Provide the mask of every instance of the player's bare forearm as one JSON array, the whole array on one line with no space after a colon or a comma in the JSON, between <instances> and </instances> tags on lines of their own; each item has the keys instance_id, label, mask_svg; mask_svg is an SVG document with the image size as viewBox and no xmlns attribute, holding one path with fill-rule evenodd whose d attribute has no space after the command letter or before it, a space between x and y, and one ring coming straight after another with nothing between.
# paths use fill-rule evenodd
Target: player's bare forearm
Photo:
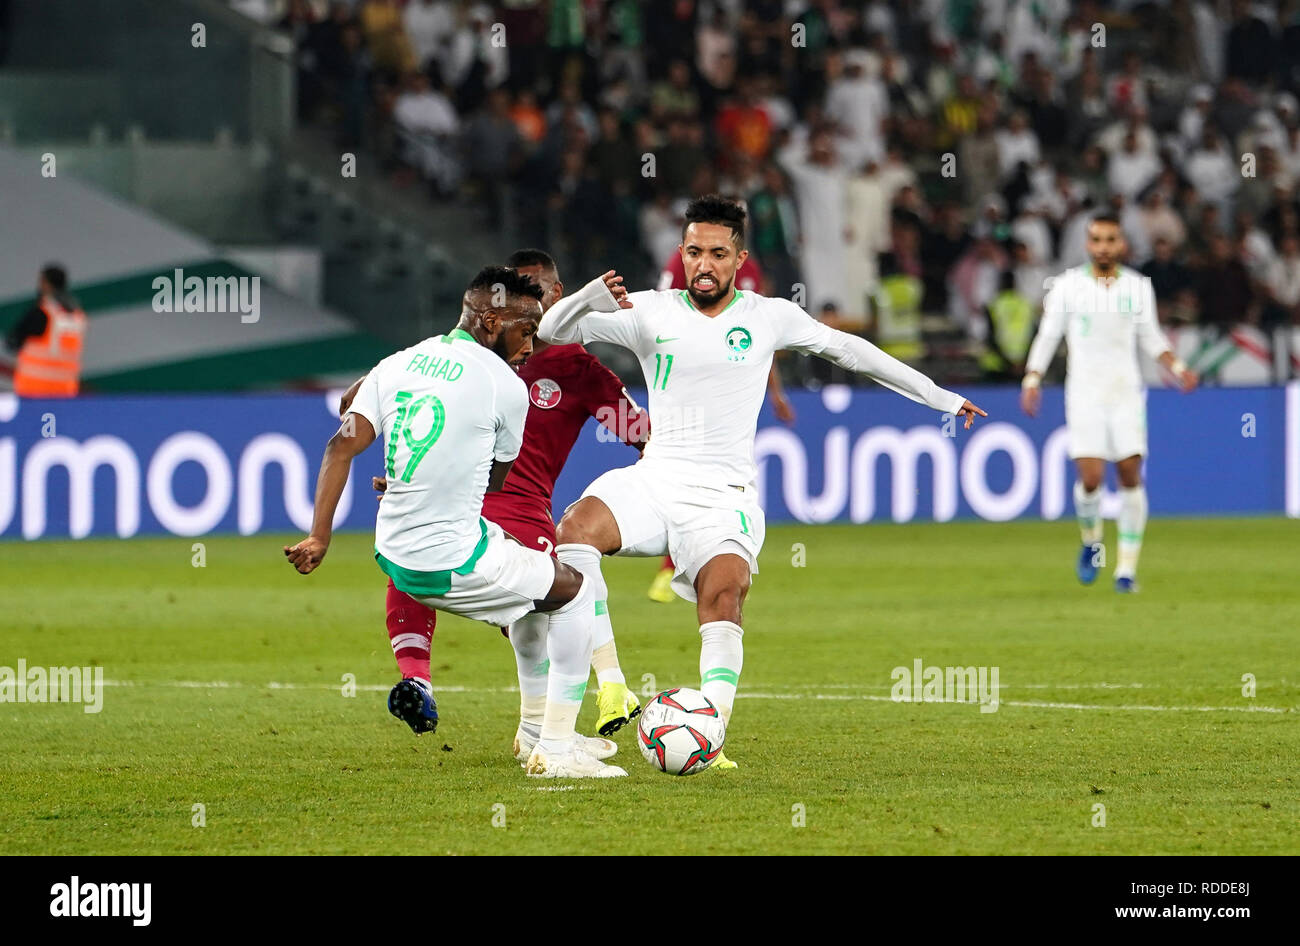
<instances>
[{"instance_id":1,"label":"player's bare forearm","mask_svg":"<svg viewBox=\"0 0 1300 946\"><path fill-rule=\"evenodd\" d=\"M306 538L293 546L284 546L283 551L290 564L302 574L309 574L321 563L327 551L332 535L333 518L350 473L352 460L375 440L375 433L369 421L356 414L348 414L340 428L331 438L326 447L316 486L311 532Z\"/></svg>"},{"instance_id":2,"label":"player's bare forearm","mask_svg":"<svg viewBox=\"0 0 1300 946\"><path fill-rule=\"evenodd\" d=\"M486 492L496 492L502 489L514 461L500 461L494 459L491 467L488 484L487 483Z\"/></svg>"},{"instance_id":3,"label":"player's bare forearm","mask_svg":"<svg viewBox=\"0 0 1300 946\"><path fill-rule=\"evenodd\" d=\"M768 383L768 393L772 403L774 412L779 420L788 425L793 425L796 419L794 409L786 395L779 371L774 361L769 372Z\"/></svg>"}]
</instances>

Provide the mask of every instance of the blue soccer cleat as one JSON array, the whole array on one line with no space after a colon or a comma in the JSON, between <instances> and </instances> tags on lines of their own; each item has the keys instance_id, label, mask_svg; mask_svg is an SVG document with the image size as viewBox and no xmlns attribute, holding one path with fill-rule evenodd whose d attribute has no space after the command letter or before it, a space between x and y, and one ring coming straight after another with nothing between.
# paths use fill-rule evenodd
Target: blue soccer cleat
<instances>
[{"instance_id":1,"label":"blue soccer cleat","mask_svg":"<svg viewBox=\"0 0 1300 946\"><path fill-rule=\"evenodd\" d=\"M1076 573L1081 583L1088 585L1095 581L1099 568L1104 565L1105 553L1104 545L1100 543L1084 544L1081 548L1076 567Z\"/></svg>"},{"instance_id":2,"label":"blue soccer cleat","mask_svg":"<svg viewBox=\"0 0 1300 946\"><path fill-rule=\"evenodd\" d=\"M388 707L391 714L407 723L416 735L435 732L439 721L436 703L430 686L422 681L412 678L405 678L393 687L388 698Z\"/></svg>"},{"instance_id":3,"label":"blue soccer cleat","mask_svg":"<svg viewBox=\"0 0 1300 946\"><path fill-rule=\"evenodd\" d=\"M1136 581L1133 577L1124 576L1115 578L1115 589L1117 593L1133 594L1139 592L1139 587Z\"/></svg>"}]
</instances>

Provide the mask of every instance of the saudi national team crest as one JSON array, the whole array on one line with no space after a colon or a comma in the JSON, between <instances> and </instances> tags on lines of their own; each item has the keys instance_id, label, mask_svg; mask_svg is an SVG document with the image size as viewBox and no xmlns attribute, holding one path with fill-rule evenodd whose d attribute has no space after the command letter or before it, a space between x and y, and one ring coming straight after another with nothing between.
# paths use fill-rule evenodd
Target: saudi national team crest
<instances>
[{"instance_id":1,"label":"saudi national team crest","mask_svg":"<svg viewBox=\"0 0 1300 946\"><path fill-rule=\"evenodd\" d=\"M726 334L725 340L730 353L729 360L742 362L753 345L751 333L746 329L740 326L731 328Z\"/></svg>"},{"instance_id":2,"label":"saudi national team crest","mask_svg":"<svg viewBox=\"0 0 1300 946\"><path fill-rule=\"evenodd\" d=\"M559 385L551 379L539 379L530 386L530 398L533 404L542 409L550 409L556 407L561 402L562 392Z\"/></svg>"}]
</instances>

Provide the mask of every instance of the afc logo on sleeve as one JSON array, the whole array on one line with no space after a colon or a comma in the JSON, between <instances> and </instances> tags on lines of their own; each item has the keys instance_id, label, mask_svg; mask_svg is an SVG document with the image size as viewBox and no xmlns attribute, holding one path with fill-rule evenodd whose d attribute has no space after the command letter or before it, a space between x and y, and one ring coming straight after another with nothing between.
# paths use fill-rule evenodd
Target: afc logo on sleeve
<instances>
[{"instance_id":1,"label":"afc logo on sleeve","mask_svg":"<svg viewBox=\"0 0 1300 946\"><path fill-rule=\"evenodd\" d=\"M540 409L552 409L560 403L562 396L562 392L559 385L551 379L539 379L531 384L529 393L531 402Z\"/></svg>"}]
</instances>

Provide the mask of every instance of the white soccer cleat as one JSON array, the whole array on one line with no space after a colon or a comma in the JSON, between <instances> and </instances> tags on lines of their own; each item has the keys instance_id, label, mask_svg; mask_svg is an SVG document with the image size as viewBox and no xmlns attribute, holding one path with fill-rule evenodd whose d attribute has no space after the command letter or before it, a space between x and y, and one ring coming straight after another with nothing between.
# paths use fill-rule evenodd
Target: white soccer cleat
<instances>
[{"instance_id":1,"label":"white soccer cleat","mask_svg":"<svg viewBox=\"0 0 1300 946\"><path fill-rule=\"evenodd\" d=\"M611 740L598 737L587 737L577 733L575 737L578 746L598 760L603 760L613 757L618 751L618 745ZM536 741L521 729L516 732L513 745L514 758L521 763L527 763L529 757L532 753L536 745Z\"/></svg>"},{"instance_id":2,"label":"white soccer cleat","mask_svg":"<svg viewBox=\"0 0 1300 946\"><path fill-rule=\"evenodd\" d=\"M575 741L566 753L549 755L535 748L528 758L524 767L527 776L537 778L609 778L627 776L626 771L620 767L607 764L594 757Z\"/></svg>"}]
</instances>

